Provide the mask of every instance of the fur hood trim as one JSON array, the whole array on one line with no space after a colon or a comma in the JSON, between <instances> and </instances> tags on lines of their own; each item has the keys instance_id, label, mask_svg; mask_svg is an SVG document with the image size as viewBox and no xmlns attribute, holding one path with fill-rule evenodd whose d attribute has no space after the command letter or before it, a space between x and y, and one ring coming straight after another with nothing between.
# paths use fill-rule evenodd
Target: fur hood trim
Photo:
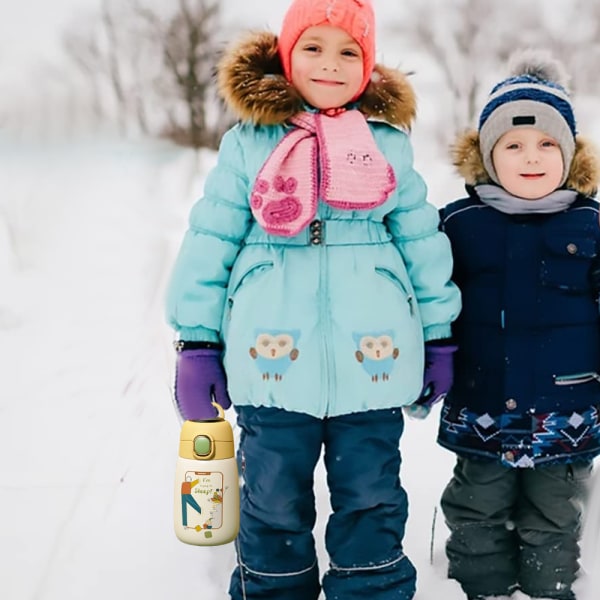
<instances>
[{"instance_id":1,"label":"fur hood trim","mask_svg":"<svg viewBox=\"0 0 600 600\"><path fill-rule=\"evenodd\" d=\"M577 134L575 142L575 151L566 182L565 187L576 191L586 196L595 196L600 182L600 161L597 149L590 141ZM493 183L485 170L479 144L479 133L475 130L468 130L458 138L451 148L452 161L458 172L465 180L466 184L471 185L486 183Z\"/></svg>"},{"instance_id":2,"label":"fur hood trim","mask_svg":"<svg viewBox=\"0 0 600 600\"><path fill-rule=\"evenodd\" d=\"M268 32L251 32L225 51L217 66L217 81L219 93L229 108L241 119L259 125L281 124L304 109L304 101L296 89L284 77L277 47L277 36ZM357 108L369 118L386 122L409 131L416 114L416 97L412 87L402 72L377 64L367 88L358 100Z\"/></svg>"}]
</instances>

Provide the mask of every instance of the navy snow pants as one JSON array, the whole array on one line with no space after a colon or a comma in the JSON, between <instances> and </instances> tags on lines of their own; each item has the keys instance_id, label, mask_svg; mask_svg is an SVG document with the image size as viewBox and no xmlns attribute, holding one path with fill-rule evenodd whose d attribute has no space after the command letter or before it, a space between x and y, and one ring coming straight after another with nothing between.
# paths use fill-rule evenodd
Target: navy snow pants
<instances>
[{"instance_id":1,"label":"navy snow pants","mask_svg":"<svg viewBox=\"0 0 600 600\"><path fill-rule=\"evenodd\" d=\"M313 531L316 519L314 484L314 471L323 449L332 512L327 523L325 544L330 560L329 568L323 577L322 588L327 599L411 600L415 591L416 573L402 546L408 507L407 496L399 481L400 458L399 441L403 428L403 418L401 409L379 410L322 419L274 408L241 406L236 408L241 431L239 455L242 477L240 533L237 540L238 566L231 577L230 592L232 600L318 600L321 588Z\"/></svg>"}]
</instances>

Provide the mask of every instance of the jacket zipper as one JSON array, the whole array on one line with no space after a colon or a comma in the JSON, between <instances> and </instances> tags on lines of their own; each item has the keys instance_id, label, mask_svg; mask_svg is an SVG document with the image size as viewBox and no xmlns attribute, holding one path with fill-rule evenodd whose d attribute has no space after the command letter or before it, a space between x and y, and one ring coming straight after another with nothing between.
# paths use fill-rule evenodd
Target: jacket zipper
<instances>
[{"instance_id":1,"label":"jacket zipper","mask_svg":"<svg viewBox=\"0 0 600 600\"><path fill-rule=\"evenodd\" d=\"M310 243L319 253L319 283L320 293L319 304L320 308L319 319L321 324L322 336L321 335L324 362L323 379L321 388L325 391L325 396L322 400L325 415L329 414L330 403L335 387L334 375L335 373L329 341L331 337L330 333L329 304L328 277L328 262L327 247L324 241L326 233L324 230L324 224L322 220L316 219L309 225Z\"/></svg>"},{"instance_id":2,"label":"jacket zipper","mask_svg":"<svg viewBox=\"0 0 600 600\"><path fill-rule=\"evenodd\" d=\"M320 320L322 324L322 338L325 368L323 374L325 379L322 389L327 391L324 400L325 415L329 414L330 403L334 396L335 383L334 378L335 370L332 361L332 355L330 347L331 334L330 329L331 322L329 316L328 265L327 246L323 243L318 250L320 254L320 275L321 303Z\"/></svg>"}]
</instances>

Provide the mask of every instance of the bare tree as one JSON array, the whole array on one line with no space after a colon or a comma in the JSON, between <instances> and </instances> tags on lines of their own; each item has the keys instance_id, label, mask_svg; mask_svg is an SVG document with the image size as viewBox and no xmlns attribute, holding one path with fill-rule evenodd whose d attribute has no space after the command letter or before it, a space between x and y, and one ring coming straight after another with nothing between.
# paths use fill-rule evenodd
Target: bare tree
<instances>
[{"instance_id":1,"label":"bare tree","mask_svg":"<svg viewBox=\"0 0 600 600\"><path fill-rule=\"evenodd\" d=\"M467 126L473 125L483 95L487 93L492 82L498 79L498 65L505 61L515 47L529 44L531 40L530 32L540 20L533 3L526 3L515 0L504 0L500 3L494 0L407 0L403 0L407 15L393 28L414 47L429 55L435 68L439 71L443 88L449 95L449 101L444 105L442 113L449 125L443 136L445 141ZM517 19L506 19L507 14L519 15Z\"/></svg>"},{"instance_id":2,"label":"bare tree","mask_svg":"<svg viewBox=\"0 0 600 600\"><path fill-rule=\"evenodd\" d=\"M120 38L115 18L111 9L110 0L102 0L101 7L101 21L106 39L106 46L105 59L107 72L118 108L117 113L121 130L125 130L125 124L127 113L127 95L121 67L122 63L120 43Z\"/></svg>"},{"instance_id":3,"label":"bare tree","mask_svg":"<svg viewBox=\"0 0 600 600\"><path fill-rule=\"evenodd\" d=\"M169 66L188 109L189 129L192 145L198 147L202 141L202 134L206 128L205 109L207 92L211 84L211 60L214 49L210 43L214 30L214 19L217 14L219 5L215 2L209 4L203 0L197 2L195 8L200 14L193 14L187 0L179 0L180 12L174 17L169 25L165 47L165 62Z\"/></svg>"},{"instance_id":4,"label":"bare tree","mask_svg":"<svg viewBox=\"0 0 600 600\"><path fill-rule=\"evenodd\" d=\"M94 116L100 121L105 115L105 110L101 92L101 74L104 68L102 53L97 40L91 33L79 28L74 27L65 32L62 39L64 49L68 57L75 65L86 81L90 92L92 111Z\"/></svg>"},{"instance_id":5,"label":"bare tree","mask_svg":"<svg viewBox=\"0 0 600 600\"><path fill-rule=\"evenodd\" d=\"M91 99L93 115L100 121L109 121L117 124L118 130L123 134L128 133L130 119L131 85L127 78L132 69L127 69L128 57L124 55L122 49L125 45L117 23L124 23L126 19L118 19L108 0L102 0L100 15L78 16L63 33L62 40L63 48L68 58L81 76L87 87L87 94Z\"/></svg>"},{"instance_id":6,"label":"bare tree","mask_svg":"<svg viewBox=\"0 0 600 600\"><path fill-rule=\"evenodd\" d=\"M518 0L402 0L402 17L390 26L399 39L404 41L409 49L428 57L437 75L435 101L439 120L435 133L444 148L459 130L476 125L476 117L493 85L504 77L509 75L507 62L511 54L519 48L535 47L548 50L564 63L570 76L570 90L577 94L597 93L600 85L595 73L600 54L600 5L586 0L533 0L526 2Z\"/></svg>"},{"instance_id":7,"label":"bare tree","mask_svg":"<svg viewBox=\"0 0 600 600\"><path fill-rule=\"evenodd\" d=\"M213 67L218 44L216 35L220 13L220 3L216 0L178 0L178 9L164 22L156 14L147 8L138 7L139 14L147 20L153 31L161 40L161 53L165 72L158 82L166 98L185 108L185 119L175 111L169 112L169 135L194 147L199 147L206 144L210 137L210 128L207 123L206 109L210 94L214 88Z\"/></svg>"},{"instance_id":8,"label":"bare tree","mask_svg":"<svg viewBox=\"0 0 600 600\"><path fill-rule=\"evenodd\" d=\"M562 2L558 0L551 0L548 7L548 0L545 8L555 9L541 13L539 25L530 32L533 41L532 45L547 48L562 61L566 68L569 79L569 88L575 94L597 94L600 89L600 83L597 76L597 65L600 58L600 7L598 3L585 0L572 0L568 2ZM567 35L567 31L577 32L573 35Z\"/></svg>"},{"instance_id":9,"label":"bare tree","mask_svg":"<svg viewBox=\"0 0 600 600\"><path fill-rule=\"evenodd\" d=\"M164 135L179 143L195 147L214 146L223 127L209 119L207 110L215 95L215 82L213 77L214 57L218 50L217 34L219 30L220 4L218 0L177 0L176 6L161 12L142 0L128 0L118 3L112 0L102 0L100 19L96 19L94 28L70 30L65 34L65 47L68 54L96 91L94 95L105 113L113 115L123 132L134 127L144 133ZM105 109L108 99L102 90L110 89L111 110Z\"/></svg>"}]
</instances>

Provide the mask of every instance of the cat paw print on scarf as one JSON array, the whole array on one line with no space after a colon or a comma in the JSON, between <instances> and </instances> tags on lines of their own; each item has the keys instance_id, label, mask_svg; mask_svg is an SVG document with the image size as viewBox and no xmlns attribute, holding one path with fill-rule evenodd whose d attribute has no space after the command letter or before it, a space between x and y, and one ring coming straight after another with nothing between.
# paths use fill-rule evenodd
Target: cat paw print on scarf
<instances>
[{"instance_id":1,"label":"cat paw print on scarf","mask_svg":"<svg viewBox=\"0 0 600 600\"><path fill-rule=\"evenodd\" d=\"M292 222L299 217L302 211L302 206L298 198L294 194L299 183L295 177L284 178L278 175L273 179L273 188L275 192L283 195L282 199L275 200L271 200L265 203L264 195L269 193L270 185L267 180L260 178L256 180L255 186L251 198L251 206L253 210L260 211L265 222L270 225L275 225Z\"/></svg>"},{"instance_id":2,"label":"cat paw print on scarf","mask_svg":"<svg viewBox=\"0 0 600 600\"><path fill-rule=\"evenodd\" d=\"M354 165L361 164L366 167L371 166L374 162L373 157L368 153L362 154L351 151L346 154L346 160L350 165Z\"/></svg>"}]
</instances>

